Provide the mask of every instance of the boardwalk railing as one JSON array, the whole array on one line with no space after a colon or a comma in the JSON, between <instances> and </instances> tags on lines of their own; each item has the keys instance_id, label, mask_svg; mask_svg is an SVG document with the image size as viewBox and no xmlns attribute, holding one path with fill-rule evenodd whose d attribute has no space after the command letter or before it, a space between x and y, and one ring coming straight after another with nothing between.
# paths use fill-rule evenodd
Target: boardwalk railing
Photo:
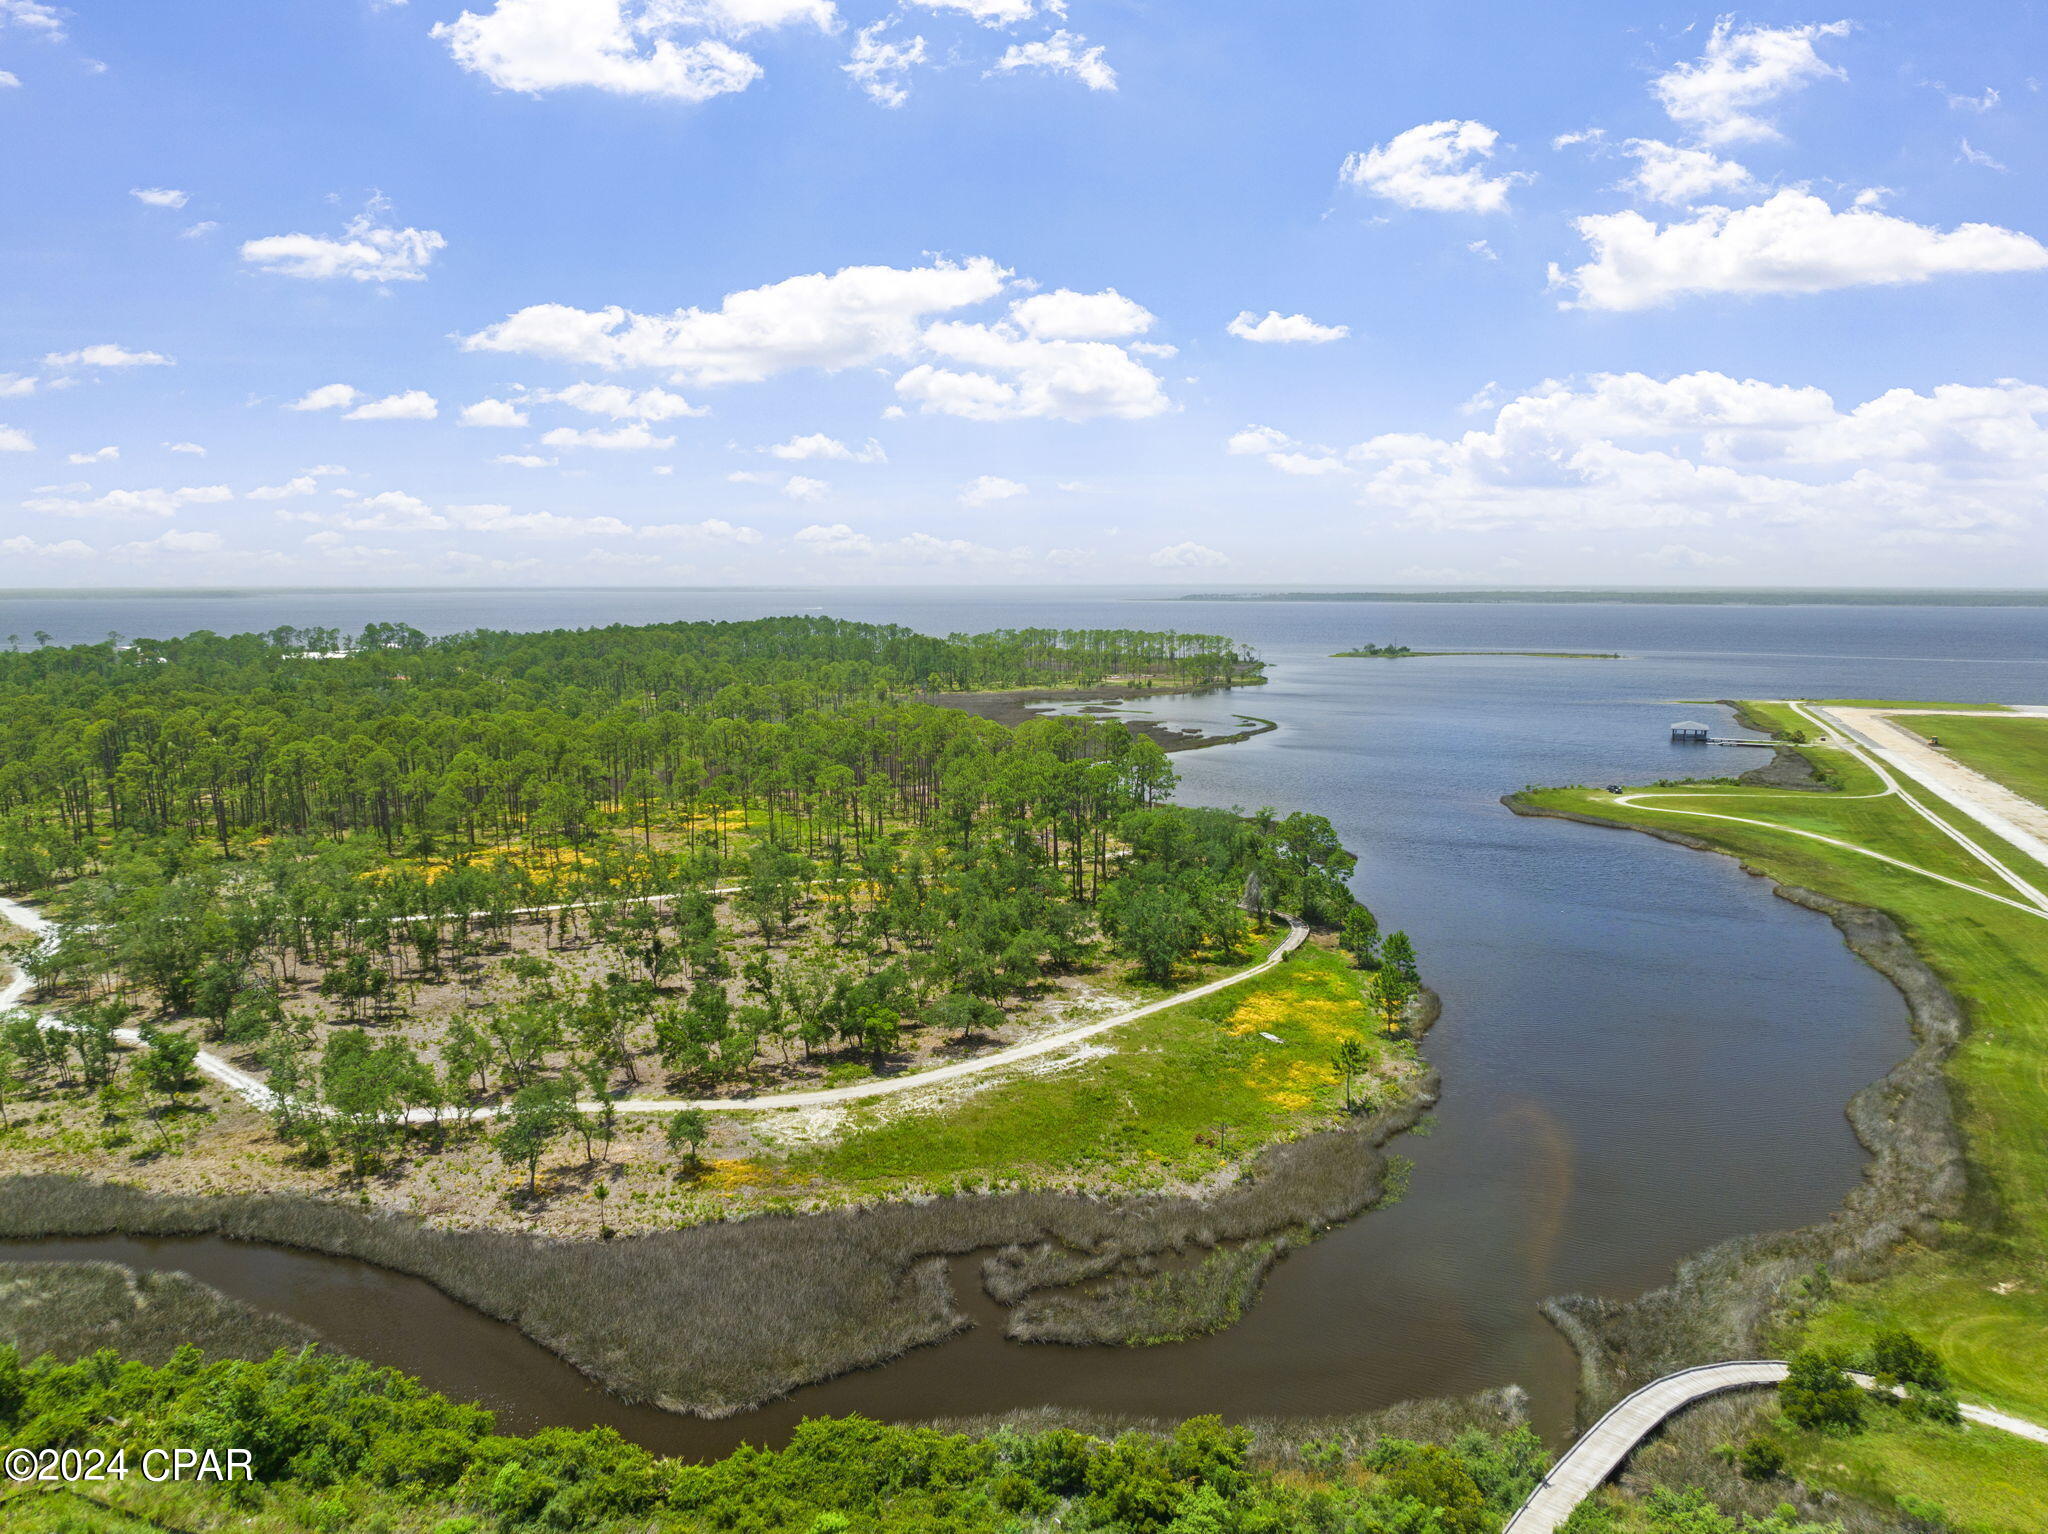
<instances>
[{"instance_id":1,"label":"boardwalk railing","mask_svg":"<svg viewBox=\"0 0 2048 1534\"><path fill-rule=\"evenodd\" d=\"M1774 1385L1786 1375L1786 1363L1772 1360L1741 1360L1699 1365L1659 1378L1625 1397L1575 1441L1520 1507L1502 1534L1553 1534L1580 1502L1612 1474L1637 1445L1673 1413L1698 1401L1731 1390Z\"/></svg>"}]
</instances>

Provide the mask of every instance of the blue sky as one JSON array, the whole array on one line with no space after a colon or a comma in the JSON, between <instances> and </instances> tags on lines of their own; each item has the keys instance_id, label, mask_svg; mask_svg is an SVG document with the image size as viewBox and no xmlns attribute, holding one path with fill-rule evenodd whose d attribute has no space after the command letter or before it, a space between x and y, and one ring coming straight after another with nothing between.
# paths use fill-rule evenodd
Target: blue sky
<instances>
[{"instance_id":1,"label":"blue sky","mask_svg":"<svg viewBox=\"0 0 2048 1534\"><path fill-rule=\"evenodd\" d=\"M0 585L872 582L2003 584L2039 582L2048 469L2040 10L2012 4L1716 12L1648 4L1152 4L1105 0L209 0L204 6L0 0L0 196Z\"/></svg>"}]
</instances>

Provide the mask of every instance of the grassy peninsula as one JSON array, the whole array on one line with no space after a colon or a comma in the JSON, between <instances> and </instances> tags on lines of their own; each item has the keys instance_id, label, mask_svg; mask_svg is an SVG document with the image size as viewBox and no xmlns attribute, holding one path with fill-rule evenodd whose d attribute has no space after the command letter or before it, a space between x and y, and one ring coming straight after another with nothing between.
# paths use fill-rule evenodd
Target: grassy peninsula
<instances>
[{"instance_id":1,"label":"grassy peninsula","mask_svg":"<svg viewBox=\"0 0 2048 1534\"><path fill-rule=\"evenodd\" d=\"M1711 1308L1716 1289L1733 1283L1756 1297L1758 1322L1747 1339L1773 1357L1798 1344L1854 1350L1887 1326L1922 1334L1947 1358L1958 1393L2039 1423L2048 1419L2048 1100L2039 1089L2048 1052L2048 917L2017 898L1995 871L1943 831L1953 827L2038 888L2048 872L1933 795L1918 796L1939 824L1918 813L1845 748L1810 742L1813 723L1786 705L1743 703L1744 721L1773 732L1814 769L1804 789L1719 784L1624 792L1562 787L1515 796L1518 809L1632 828L1734 856L1799 900L1831 911L1864 953L1896 931L1927 983L1907 990L1923 1037L1920 1053L1851 1112L1878 1159L1847 1220L1806 1240L1760 1241L1697 1264L1668 1303ZM2048 1527L2048 1448L1980 1433L1967 1446L1917 1428L1805 1451L1811 1473L1827 1485L1982 1511L1989 1474L2014 1516ZM2038 790L2029 720L1986 715L1938 722L1941 733L1963 723L1969 751ZM1914 1086L1916 1061L1940 1069L1947 1088ZM1942 1136L1951 1135L1961 1155L1954 1178L1942 1172ZM1958 1026L1945 1036L1938 1016L1947 1009ZM1956 1528L2013 1526L1964 1518Z\"/></svg>"}]
</instances>

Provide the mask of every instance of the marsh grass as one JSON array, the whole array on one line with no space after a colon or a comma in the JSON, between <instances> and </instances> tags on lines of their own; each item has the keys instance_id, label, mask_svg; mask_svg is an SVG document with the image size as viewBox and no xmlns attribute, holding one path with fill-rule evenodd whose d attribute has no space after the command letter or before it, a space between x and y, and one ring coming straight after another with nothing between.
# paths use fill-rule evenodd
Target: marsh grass
<instances>
[{"instance_id":1,"label":"marsh grass","mask_svg":"<svg viewBox=\"0 0 2048 1534\"><path fill-rule=\"evenodd\" d=\"M1223 1329L1237 1321L1251 1304L1270 1269L1289 1248L1288 1238L1284 1235L1211 1251L1188 1265L1162 1265L1148 1258L1085 1288L1058 1291L1021 1303L1013 1313L1007 1332L1014 1340L1057 1343L1145 1345L1179 1341Z\"/></svg>"},{"instance_id":2,"label":"marsh grass","mask_svg":"<svg viewBox=\"0 0 2048 1534\"><path fill-rule=\"evenodd\" d=\"M319 1341L312 1330L239 1301L183 1273L142 1273L115 1263L29 1261L0 1265L0 1345L12 1345L25 1360L48 1354L67 1361L110 1347L137 1361L160 1365L187 1343L208 1356L260 1360L280 1348L297 1349Z\"/></svg>"},{"instance_id":3,"label":"marsh grass","mask_svg":"<svg viewBox=\"0 0 2048 1534\"><path fill-rule=\"evenodd\" d=\"M74 1178L33 1176L0 1181L0 1235L213 1234L356 1258L423 1278L455 1299L515 1326L626 1399L713 1417L744 1411L804 1384L882 1362L969 1325L955 1303L943 1259L982 1250L1040 1245L1115 1254L1120 1262L1158 1253L1253 1241L1281 1231L1322 1229L1362 1211L1379 1192L1386 1162L1373 1143L1410 1122L1420 1104L1349 1129L1270 1148L1242 1179L1208 1199L1156 1195L1117 1201L1051 1194L1018 1194L886 1204L859 1211L764 1217L598 1242L549 1240L505 1232L435 1230L405 1217L290 1196L174 1197ZM1166 1327L1144 1314L1141 1293L1118 1295L1116 1314L1136 1332L1159 1335ZM1178 1292L1161 1291L1161 1302L1183 1303Z\"/></svg>"}]
</instances>

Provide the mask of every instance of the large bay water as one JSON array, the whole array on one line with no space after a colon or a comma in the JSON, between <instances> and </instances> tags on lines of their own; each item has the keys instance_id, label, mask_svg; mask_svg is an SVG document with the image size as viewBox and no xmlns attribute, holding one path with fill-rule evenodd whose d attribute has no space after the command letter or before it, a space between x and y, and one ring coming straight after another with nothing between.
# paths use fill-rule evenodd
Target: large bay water
<instances>
[{"instance_id":1,"label":"large bay water","mask_svg":"<svg viewBox=\"0 0 2048 1534\"><path fill-rule=\"evenodd\" d=\"M989 1326L727 1423L701 1424L619 1405L511 1329L465 1312L421 1283L352 1263L214 1241L23 1242L0 1250L8 1259L91 1255L190 1272L322 1329L337 1343L499 1408L508 1426L605 1421L654 1447L694 1453L781 1435L799 1416L852 1410L900 1420L1053 1405L1144 1415L1325 1415L1514 1382L1531 1390L1539 1422L1555 1430L1570 1417L1573 1359L1535 1308L1544 1295L1576 1290L1624 1297L1658 1283L1685 1254L1723 1237L1825 1218L1863 1164L1841 1108L1908 1049L1902 1002L1818 917L1781 901L1730 863L1634 834L1510 815L1498 796L1528 784L1647 780L1738 771L1763 759L1744 748L1671 745L1668 723L1696 716L1736 734L1724 711L1691 700L1795 695L2048 702L2048 609L1159 602L1138 591L872 590L414 592L0 599L0 633L46 631L60 641L398 620L433 633L816 611L942 633L1005 626L1179 628L1225 633L1255 644L1271 664L1264 688L1155 704L1173 722L1228 728L1239 710L1276 720L1280 729L1238 744L1176 756L1186 802L1326 813L1361 860L1355 887L1388 928L1407 929L1446 1008L1426 1050L1446 1079L1432 1130L1397 1147L1416 1163L1407 1195L1285 1260L1248 1318L1221 1336L1149 1350L1013 1346ZM1337 661L1330 652L1360 643L1622 652L1615 661L1486 657Z\"/></svg>"}]
</instances>

